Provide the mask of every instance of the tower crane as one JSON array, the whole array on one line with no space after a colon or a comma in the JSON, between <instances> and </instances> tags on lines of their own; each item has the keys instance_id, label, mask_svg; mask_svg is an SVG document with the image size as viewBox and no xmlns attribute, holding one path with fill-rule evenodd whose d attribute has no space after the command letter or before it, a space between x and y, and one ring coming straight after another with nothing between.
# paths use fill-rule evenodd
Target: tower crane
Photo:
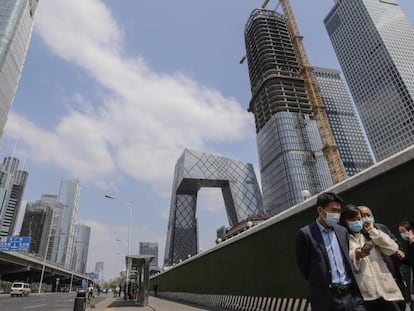
<instances>
[{"instance_id":1,"label":"tower crane","mask_svg":"<svg viewBox=\"0 0 414 311\"><path fill-rule=\"evenodd\" d=\"M311 66L306 53L303 42L303 38L300 33L299 30L294 13L289 0L279 0L275 10L281 5L286 18L286 22L289 33L291 34L293 46L297 56L301 74L301 76L304 80L306 89L308 94L312 112L312 118L317 121L318 129L320 134L323 147L322 150L327 161L332 179L334 184L338 183L346 179L347 175L341 158L338 149L329 121L324 103L323 103L316 77L312 66ZM261 6L261 9L265 9L270 0L264 0ZM243 56L239 63L243 63L247 56Z\"/></svg>"}]
</instances>

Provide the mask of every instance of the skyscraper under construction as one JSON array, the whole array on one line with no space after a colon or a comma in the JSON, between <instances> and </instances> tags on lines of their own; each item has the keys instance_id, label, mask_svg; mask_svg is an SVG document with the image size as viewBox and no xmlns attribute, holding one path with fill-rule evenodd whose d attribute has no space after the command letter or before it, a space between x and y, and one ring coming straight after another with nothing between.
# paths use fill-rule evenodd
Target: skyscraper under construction
<instances>
[{"instance_id":1,"label":"skyscraper under construction","mask_svg":"<svg viewBox=\"0 0 414 311\"><path fill-rule=\"evenodd\" d=\"M256 127L258 152L261 175L264 205L266 211L272 214L276 214L303 200L302 191L307 190L312 194L319 193L333 184L327 161L322 152L322 144L316 121L311 118L311 107L292 40L285 21L285 16L273 10L255 9L251 14L245 28L245 41L251 86L252 96L248 110L254 114Z\"/></svg>"}]
</instances>

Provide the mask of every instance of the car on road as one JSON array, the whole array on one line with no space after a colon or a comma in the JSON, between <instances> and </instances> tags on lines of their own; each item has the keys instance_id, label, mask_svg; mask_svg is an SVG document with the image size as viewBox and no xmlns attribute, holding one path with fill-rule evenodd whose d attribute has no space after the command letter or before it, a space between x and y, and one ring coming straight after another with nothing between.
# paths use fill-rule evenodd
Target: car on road
<instances>
[{"instance_id":1,"label":"car on road","mask_svg":"<svg viewBox=\"0 0 414 311\"><path fill-rule=\"evenodd\" d=\"M27 283L21 282L14 282L11 287L10 291L10 295L13 297L14 296L29 296L30 292L31 292L30 287L31 286Z\"/></svg>"}]
</instances>

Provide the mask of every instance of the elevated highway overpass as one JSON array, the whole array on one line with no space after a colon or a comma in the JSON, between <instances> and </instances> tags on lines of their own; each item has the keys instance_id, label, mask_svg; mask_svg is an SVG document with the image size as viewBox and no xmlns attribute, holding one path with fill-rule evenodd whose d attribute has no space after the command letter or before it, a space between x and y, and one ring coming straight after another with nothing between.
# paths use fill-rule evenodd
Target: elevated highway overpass
<instances>
[{"instance_id":1,"label":"elevated highway overpass","mask_svg":"<svg viewBox=\"0 0 414 311\"><path fill-rule=\"evenodd\" d=\"M14 252L0 252L0 279L3 280L12 282L16 280L24 281L30 283L39 283L43 266L43 260L39 258L28 255L24 253ZM48 262L45 262L45 268L43 282L50 285L55 286L57 278L60 286L65 285L69 286L70 282L73 276L73 286L80 286L83 279L90 281L92 281L87 275L78 273L73 273L69 270Z\"/></svg>"},{"instance_id":2,"label":"elevated highway overpass","mask_svg":"<svg viewBox=\"0 0 414 311\"><path fill-rule=\"evenodd\" d=\"M215 308L228 307L238 310L311 310L306 298L308 294L308 285L297 269L295 254L295 240L298 229L316 220L316 195L307 200L219 244L211 249L186 260L151 278L151 287L157 285L158 296L206 305ZM404 220L414 220L414 146L376 164L368 169L327 190L340 194L347 202L371 207L378 222L386 224L397 235L397 224Z\"/></svg>"}]
</instances>

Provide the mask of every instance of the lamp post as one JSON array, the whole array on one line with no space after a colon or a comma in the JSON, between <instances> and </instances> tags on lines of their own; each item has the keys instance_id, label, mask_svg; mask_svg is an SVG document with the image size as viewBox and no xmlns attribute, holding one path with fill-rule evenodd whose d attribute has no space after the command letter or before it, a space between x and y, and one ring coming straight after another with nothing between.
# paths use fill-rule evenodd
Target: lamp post
<instances>
[{"instance_id":1,"label":"lamp post","mask_svg":"<svg viewBox=\"0 0 414 311\"><path fill-rule=\"evenodd\" d=\"M76 242L75 237L77 237L78 231L76 231L76 229L79 224L79 222L75 222L74 224L75 228L75 233L73 236L72 250L70 266L71 274L71 279L70 284L69 293L71 293L72 289L74 274L74 270L76 269L76 265L75 254L77 240ZM77 260L77 255L76 258Z\"/></svg>"},{"instance_id":2,"label":"lamp post","mask_svg":"<svg viewBox=\"0 0 414 311\"><path fill-rule=\"evenodd\" d=\"M40 294L44 276L45 266L48 252L49 248L50 239L52 224L53 220L53 216L52 219L48 232L48 236L46 245L45 250L45 252L43 260L41 276L40 280L39 285L38 293Z\"/></svg>"},{"instance_id":3,"label":"lamp post","mask_svg":"<svg viewBox=\"0 0 414 311\"><path fill-rule=\"evenodd\" d=\"M111 199L115 200L119 202L125 206L129 209L129 221L128 240L128 249L127 256L131 255L130 254L130 246L131 226L132 214L133 202L131 201L126 201L122 200L110 195L105 195L105 198ZM127 264L126 277L126 292L127 298L128 300L129 290L129 268Z\"/></svg>"}]
</instances>

